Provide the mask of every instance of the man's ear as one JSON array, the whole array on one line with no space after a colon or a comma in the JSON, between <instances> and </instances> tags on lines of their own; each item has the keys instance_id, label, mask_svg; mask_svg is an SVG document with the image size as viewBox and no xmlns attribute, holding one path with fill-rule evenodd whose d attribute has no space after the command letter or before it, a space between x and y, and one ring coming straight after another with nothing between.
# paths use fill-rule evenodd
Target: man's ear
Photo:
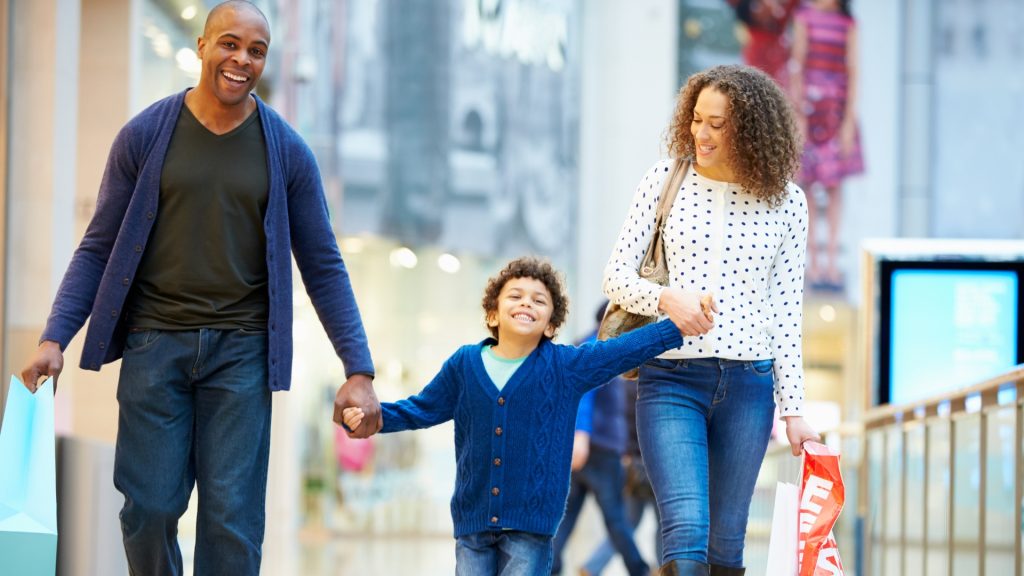
<instances>
[{"instance_id":1,"label":"man's ear","mask_svg":"<svg viewBox=\"0 0 1024 576\"><path fill-rule=\"evenodd\" d=\"M198 36L197 39L197 47L196 52L199 59L201 60L203 56L203 53L206 42L204 36Z\"/></svg>"}]
</instances>

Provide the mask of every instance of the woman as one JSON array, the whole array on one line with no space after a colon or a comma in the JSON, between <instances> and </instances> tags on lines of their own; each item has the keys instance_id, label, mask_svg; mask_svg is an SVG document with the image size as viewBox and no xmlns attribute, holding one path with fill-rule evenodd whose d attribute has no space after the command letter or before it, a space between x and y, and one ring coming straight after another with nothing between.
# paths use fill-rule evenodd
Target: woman
<instances>
[{"instance_id":1,"label":"woman","mask_svg":"<svg viewBox=\"0 0 1024 576\"><path fill-rule=\"evenodd\" d=\"M826 214L827 238L823 270L812 227L809 255L808 280L812 287L841 289L843 284L838 264L842 182L847 178L865 172L858 131L856 104L858 95L857 36L856 24L851 14L848 0L813 0L797 11L793 29L793 50L790 65L792 98L801 114L799 121L806 140L798 182L806 190L812 226L820 222L813 187L819 184L824 191L827 205Z\"/></svg>"},{"instance_id":2,"label":"woman","mask_svg":"<svg viewBox=\"0 0 1024 576\"><path fill-rule=\"evenodd\" d=\"M801 344L803 271L806 248L807 206L803 192L790 180L797 167L801 149L796 124L784 93L766 74L748 66L719 66L691 76L679 95L667 139L670 157L693 157L663 231L670 276L668 288L646 281L638 274L664 181L670 177L673 160L658 161L643 177L604 274L604 294L633 313L667 315L684 332L684 344L641 366L637 404L638 438L662 518L663 575L743 575L743 547L749 508L758 471L767 447L777 403L795 456L802 453L802 442L819 437L801 418L803 395ZM701 297L712 297L707 313L702 312Z\"/></svg>"}]
</instances>

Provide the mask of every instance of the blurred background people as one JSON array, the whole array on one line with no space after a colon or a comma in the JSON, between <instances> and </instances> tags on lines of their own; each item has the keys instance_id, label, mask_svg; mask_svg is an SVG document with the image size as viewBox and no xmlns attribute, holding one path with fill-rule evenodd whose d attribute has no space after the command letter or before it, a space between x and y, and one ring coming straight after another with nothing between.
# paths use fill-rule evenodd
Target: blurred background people
<instances>
[{"instance_id":1,"label":"blurred background people","mask_svg":"<svg viewBox=\"0 0 1024 576\"><path fill-rule=\"evenodd\" d=\"M660 526L660 517L654 495L640 451L636 428L636 409L637 381L619 378L605 386L610 387L615 383L619 383L623 394L626 436L626 449L622 460L625 471L625 484L623 492L623 501L627 519L634 531L634 542L636 537L636 531L649 507L655 515L655 556L659 563L663 553ZM580 576L599 576L618 552L611 538L606 538L593 551L580 570Z\"/></svg>"},{"instance_id":2,"label":"blurred background people","mask_svg":"<svg viewBox=\"0 0 1024 576\"><path fill-rule=\"evenodd\" d=\"M787 66L790 56L790 47L787 32L794 12L801 0L729 0L735 12L737 20L743 24L746 36L742 49L742 56L745 63L760 69L768 74L784 87L788 85L789 75Z\"/></svg>"},{"instance_id":3,"label":"blurred background people","mask_svg":"<svg viewBox=\"0 0 1024 576\"><path fill-rule=\"evenodd\" d=\"M842 214L842 186L844 179L864 172L857 115L859 65L856 24L851 14L849 0L812 0L797 11L794 23L790 84L791 92L805 144L799 179L807 198L810 223L808 234L808 281L812 288L842 289L843 280L838 264L840 222ZM820 250L817 232L823 223L826 228L825 250ZM825 200L825 220L820 219L820 198Z\"/></svg>"},{"instance_id":4,"label":"blurred background people","mask_svg":"<svg viewBox=\"0 0 1024 576\"><path fill-rule=\"evenodd\" d=\"M607 383L587 393L582 400L577 414L570 487L566 511L554 539L554 559L551 574L562 574L562 557L567 541L575 526L588 494L593 495L601 511L608 537L613 547L621 555L630 576L648 574L648 567L641 556L633 537L633 529L625 510L623 492L626 477L622 462L628 435L624 411L627 399L624 386L628 381L620 377L615 377ZM604 302L597 308L595 330L580 343L595 340L598 329L608 303Z\"/></svg>"}]
</instances>

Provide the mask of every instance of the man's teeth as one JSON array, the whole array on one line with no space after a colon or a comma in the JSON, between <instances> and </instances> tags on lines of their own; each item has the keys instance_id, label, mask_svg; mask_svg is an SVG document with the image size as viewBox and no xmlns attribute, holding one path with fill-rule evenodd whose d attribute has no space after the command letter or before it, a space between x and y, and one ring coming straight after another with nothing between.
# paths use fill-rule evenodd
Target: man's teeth
<instances>
[{"instance_id":1,"label":"man's teeth","mask_svg":"<svg viewBox=\"0 0 1024 576\"><path fill-rule=\"evenodd\" d=\"M248 78L244 76L237 75L227 72L223 72L224 76L231 80L238 82L244 82L248 80Z\"/></svg>"}]
</instances>

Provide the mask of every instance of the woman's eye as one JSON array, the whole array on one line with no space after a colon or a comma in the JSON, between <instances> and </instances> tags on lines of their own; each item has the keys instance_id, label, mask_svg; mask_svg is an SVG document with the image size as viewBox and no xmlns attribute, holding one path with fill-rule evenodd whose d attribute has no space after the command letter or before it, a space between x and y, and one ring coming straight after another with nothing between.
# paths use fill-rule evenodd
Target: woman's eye
<instances>
[{"instance_id":1,"label":"woman's eye","mask_svg":"<svg viewBox=\"0 0 1024 576\"><path fill-rule=\"evenodd\" d=\"M724 125L725 124L714 125L716 124L711 124L711 127L714 129L721 129Z\"/></svg>"}]
</instances>

